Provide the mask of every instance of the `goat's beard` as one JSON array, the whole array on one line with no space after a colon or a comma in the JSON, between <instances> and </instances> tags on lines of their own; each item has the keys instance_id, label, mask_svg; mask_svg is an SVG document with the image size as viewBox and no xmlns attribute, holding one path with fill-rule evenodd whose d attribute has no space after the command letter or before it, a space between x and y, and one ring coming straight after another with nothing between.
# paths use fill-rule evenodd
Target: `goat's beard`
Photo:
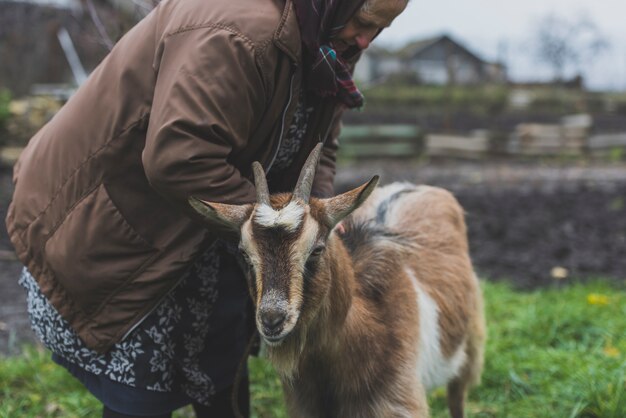
<instances>
[{"instance_id":1,"label":"goat's beard","mask_svg":"<svg viewBox=\"0 0 626 418\"><path fill-rule=\"evenodd\" d=\"M291 381L297 374L299 360L304 350L306 342L306 332L296 324L296 326L279 344L267 347L268 360L272 364L283 381Z\"/></svg>"}]
</instances>

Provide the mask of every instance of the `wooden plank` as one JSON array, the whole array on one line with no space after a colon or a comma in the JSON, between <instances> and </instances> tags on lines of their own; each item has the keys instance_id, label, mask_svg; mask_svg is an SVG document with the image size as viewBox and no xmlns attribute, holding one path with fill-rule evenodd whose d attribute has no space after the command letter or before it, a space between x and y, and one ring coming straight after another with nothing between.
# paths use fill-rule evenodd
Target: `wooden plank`
<instances>
[{"instance_id":1,"label":"wooden plank","mask_svg":"<svg viewBox=\"0 0 626 418\"><path fill-rule=\"evenodd\" d=\"M458 136L431 134L426 136L426 153L430 156L442 157L477 158L485 156L489 150L489 138L481 136Z\"/></svg>"},{"instance_id":2,"label":"wooden plank","mask_svg":"<svg viewBox=\"0 0 626 418\"><path fill-rule=\"evenodd\" d=\"M405 143L385 144L377 144L373 143L371 144L361 144L357 147L341 147L340 152L343 157L348 157L352 158L357 157L363 157L367 158L376 157L411 157L416 155L415 147L410 144Z\"/></svg>"},{"instance_id":3,"label":"wooden plank","mask_svg":"<svg viewBox=\"0 0 626 418\"><path fill-rule=\"evenodd\" d=\"M626 133L618 133L614 134L601 134L590 137L588 141L588 145L590 149L600 149L618 147L626 147Z\"/></svg>"},{"instance_id":4,"label":"wooden plank","mask_svg":"<svg viewBox=\"0 0 626 418\"><path fill-rule=\"evenodd\" d=\"M358 144L365 143L363 144L374 143L384 144L391 143L408 143L419 142L419 137L390 137L384 136L350 137L346 137L340 136L340 144Z\"/></svg>"},{"instance_id":5,"label":"wooden plank","mask_svg":"<svg viewBox=\"0 0 626 418\"><path fill-rule=\"evenodd\" d=\"M569 128L569 127L573 127L580 128L585 130L589 130L593 125L593 117L588 114L574 114L572 115L568 115L561 118L561 126Z\"/></svg>"},{"instance_id":6,"label":"wooden plank","mask_svg":"<svg viewBox=\"0 0 626 418\"><path fill-rule=\"evenodd\" d=\"M573 115L563 118L560 124L548 124L526 123L517 125L514 135L509 147L509 154L514 155L530 155L534 156L543 155L574 154L581 154L586 150L589 131L592 123L592 118L588 115L582 114L580 115Z\"/></svg>"},{"instance_id":7,"label":"wooden plank","mask_svg":"<svg viewBox=\"0 0 626 418\"><path fill-rule=\"evenodd\" d=\"M421 135L421 131L418 126L406 124L400 124L396 125L347 125L343 127L339 140L341 145L339 153L339 157L354 158L410 158L418 156L422 153L423 143Z\"/></svg>"},{"instance_id":8,"label":"wooden plank","mask_svg":"<svg viewBox=\"0 0 626 418\"><path fill-rule=\"evenodd\" d=\"M427 147L433 149L439 148L442 149L448 148L453 149L458 149L476 151L488 151L488 138L484 137L455 136L451 135L431 134L426 136Z\"/></svg>"},{"instance_id":9,"label":"wooden plank","mask_svg":"<svg viewBox=\"0 0 626 418\"><path fill-rule=\"evenodd\" d=\"M344 138L349 139L353 138L374 137L389 137L412 138L419 137L420 133L419 127L407 124L399 124L395 125L344 125L342 128L340 138Z\"/></svg>"}]
</instances>

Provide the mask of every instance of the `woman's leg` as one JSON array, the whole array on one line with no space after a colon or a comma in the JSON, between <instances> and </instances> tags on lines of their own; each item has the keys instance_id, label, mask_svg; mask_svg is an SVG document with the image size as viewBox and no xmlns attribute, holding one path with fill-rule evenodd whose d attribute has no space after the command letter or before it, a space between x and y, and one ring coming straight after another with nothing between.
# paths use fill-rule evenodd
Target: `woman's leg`
<instances>
[{"instance_id":1,"label":"woman's leg","mask_svg":"<svg viewBox=\"0 0 626 418\"><path fill-rule=\"evenodd\" d=\"M197 418L248 418L250 415L250 404L249 381L246 376L239 383L237 398L238 414L233 411L232 401L234 385L219 392L213 396L210 407L204 406L196 403L192 404Z\"/></svg>"},{"instance_id":2,"label":"woman's leg","mask_svg":"<svg viewBox=\"0 0 626 418\"><path fill-rule=\"evenodd\" d=\"M171 418L172 414L170 413L158 415L142 416L132 415L128 415L120 413L113 411L105 406L103 406L102 418Z\"/></svg>"}]
</instances>

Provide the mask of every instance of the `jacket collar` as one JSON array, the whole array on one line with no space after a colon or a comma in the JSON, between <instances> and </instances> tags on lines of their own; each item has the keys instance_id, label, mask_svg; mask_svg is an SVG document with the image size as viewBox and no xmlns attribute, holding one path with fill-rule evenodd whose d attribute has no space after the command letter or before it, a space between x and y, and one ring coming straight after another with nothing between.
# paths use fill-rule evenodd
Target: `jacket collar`
<instances>
[{"instance_id":1,"label":"jacket collar","mask_svg":"<svg viewBox=\"0 0 626 418\"><path fill-rule=\"evenodd\" d=\"M278 48L287 54L294 62L300 62L302 51L300 30L296 16L295 9L291 0L286 0L280 23L274 35L274 42Z\"/></svg>"}]
</instances>

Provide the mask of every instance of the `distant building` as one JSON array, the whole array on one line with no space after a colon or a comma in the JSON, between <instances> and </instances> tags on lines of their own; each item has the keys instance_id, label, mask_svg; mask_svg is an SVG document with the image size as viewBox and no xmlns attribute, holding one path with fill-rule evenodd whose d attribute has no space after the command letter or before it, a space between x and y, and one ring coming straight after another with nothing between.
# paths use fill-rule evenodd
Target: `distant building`
<instances>
[{"instance_id":1,"label":"distant building","mask_svg":"<svg viewBox=\"0 0 626 418\"><path fill-rule=\"evenodd\" d=\"M486 83L503 83L507 81L506 70L502 64L489 62L483 59L447 35L442 35L433 38L411 42L398 50L392 51L374 47L366 51L355 70L355 78L366 83L384 81L394 77L400 77L420 83L437 85L456 84L466 85Z\"/></svg>"}]
</instances>

